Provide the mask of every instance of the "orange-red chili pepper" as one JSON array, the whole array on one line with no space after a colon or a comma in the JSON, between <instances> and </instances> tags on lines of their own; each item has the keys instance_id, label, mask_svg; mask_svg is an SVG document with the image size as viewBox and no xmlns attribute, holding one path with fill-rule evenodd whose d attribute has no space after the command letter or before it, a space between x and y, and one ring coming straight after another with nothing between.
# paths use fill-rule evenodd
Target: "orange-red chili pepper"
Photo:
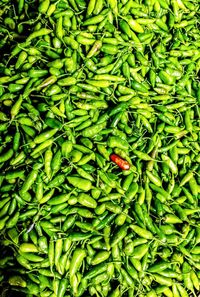
<instances>
[{"instance_id":1,"label":"orange-red chili pepper","mask_svg":"<svg viewBox=\"0 0 200 297\"><path fill-rule=\"evenodd\" d=\"M128 170L130 169L130 165L127 161L123 159L119 156L115 154L111 154L110 157L111 160L116 164L123 170Z\"/></svg>"}]
</instances>

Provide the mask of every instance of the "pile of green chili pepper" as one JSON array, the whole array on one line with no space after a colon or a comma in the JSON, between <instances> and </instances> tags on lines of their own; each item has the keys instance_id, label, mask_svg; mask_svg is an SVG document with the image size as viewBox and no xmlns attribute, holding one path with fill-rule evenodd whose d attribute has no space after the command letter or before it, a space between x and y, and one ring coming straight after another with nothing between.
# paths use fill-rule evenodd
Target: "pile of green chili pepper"
<instances>
[{"instance_id":1,"label":"pile of green chili pepper","mask_svg":"<svg viewBox=\"0 0 200 297\"><path fill-rule=\"evenodd\" d=\"M1 296L54 297L86 296L107 297L181 297L198 296L200 289L200 152L200 84L198 78L200 62L199 0L42 0L38 1L20 0L1 0L0 5L0 286Z\"/></svg>"}]
</instances>

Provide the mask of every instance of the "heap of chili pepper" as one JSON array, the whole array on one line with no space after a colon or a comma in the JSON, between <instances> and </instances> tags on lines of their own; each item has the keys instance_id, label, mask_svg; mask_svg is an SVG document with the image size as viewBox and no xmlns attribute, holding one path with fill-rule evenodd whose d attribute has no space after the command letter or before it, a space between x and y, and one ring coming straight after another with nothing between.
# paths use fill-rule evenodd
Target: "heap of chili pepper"
<instances>
[{"instance_id":1,"label":"heap of chili pepper","mask_svg":"<svg viewBox=\"0 0 200 297\"><path fill-rule=\"evenodd\" d=\"M200 179L200 86L198 77L200 64L199 2L195 0L45 0L25 1L1 0L0 5L0 252L0 290L2 296L53 297L73 296L120 297L178 297L197 296L199 292L200 276L200 221L199 217Z\"/></svg>"}]
</instances>

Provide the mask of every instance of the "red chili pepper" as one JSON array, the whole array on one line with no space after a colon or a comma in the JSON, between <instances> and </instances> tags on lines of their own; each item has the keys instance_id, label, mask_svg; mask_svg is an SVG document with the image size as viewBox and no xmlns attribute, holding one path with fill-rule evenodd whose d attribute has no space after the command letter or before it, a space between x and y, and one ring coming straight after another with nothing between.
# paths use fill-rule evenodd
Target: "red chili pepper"
<instances>
[{"instance_id":1,"label":"red chili pepper","mask_svg":"<svg viewBox=\"0 0 200 297\"><path fill-rule=\"evenodd\" d=\"M123 159L119 156L115 154L111 154L110 157L111 160L116 164L123 170L128 170L130 169L130 165L127 161Z\"/></svg>"}]
</instances>

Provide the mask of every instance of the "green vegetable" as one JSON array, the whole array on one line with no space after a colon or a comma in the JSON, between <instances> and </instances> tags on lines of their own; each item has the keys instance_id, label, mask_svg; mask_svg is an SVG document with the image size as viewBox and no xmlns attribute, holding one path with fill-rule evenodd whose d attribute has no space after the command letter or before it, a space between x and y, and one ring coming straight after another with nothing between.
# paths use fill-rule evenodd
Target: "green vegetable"
<instances>
[{"instance_id":1,"label":"green vegetable","mask_svg":"<svg viewBox=\"0 0 200 297\"><path fill-rule=\"evenodd\" d=\"M200 86L198 76L200 69L199 1L177 0L87 0L51 0L27 1L1 0L0 5L0 196L0 285L3 295L54 297L74 296L143 297L172 297L195 296L199 295L200 281L199 247L200 239L199 217L200 179L200 130L199 126L200 112Z\"/></svg>"}]
</instances>

